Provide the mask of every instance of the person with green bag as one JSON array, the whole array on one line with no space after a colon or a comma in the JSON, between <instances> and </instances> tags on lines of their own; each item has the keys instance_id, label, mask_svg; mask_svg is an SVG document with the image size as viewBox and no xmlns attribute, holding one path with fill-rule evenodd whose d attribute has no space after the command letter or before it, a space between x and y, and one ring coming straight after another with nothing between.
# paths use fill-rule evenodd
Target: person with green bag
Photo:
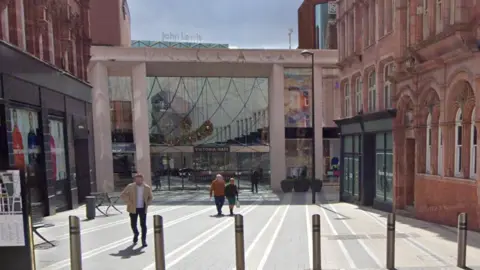
<instances>
[{"instance_id":1,"label":"person with green bag","mask_svg":"<svg viewBox=\"0 0 480 270\"><path fill-rule=\"evenodd\" d=\"M234 178L230 178L229 184L225 187L225 196L227 199L229 206L230 213L231 217L233 214L233 210L236 204L237 202L238 204L238 189L236 185L235 184L235 180Z\"/></svg>"}]
</instances>

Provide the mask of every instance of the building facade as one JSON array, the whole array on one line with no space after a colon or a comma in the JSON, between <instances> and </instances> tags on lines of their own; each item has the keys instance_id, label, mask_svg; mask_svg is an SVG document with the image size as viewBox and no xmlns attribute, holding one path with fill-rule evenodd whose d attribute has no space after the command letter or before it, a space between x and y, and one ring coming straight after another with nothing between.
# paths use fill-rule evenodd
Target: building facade
<instances>
[{"instance_id":1,"label":"building facade","mask_svg":"<svg viewBox=\"0 0 480 270\"><path fill-rule=\"evenodd\" d=\"M87 67L90 55L90 44L89 1L80 1L70 2L64 1L2 0L0 4L0 117L1 169L20 169L25 173L35 215L51 215L61 211L74 208L96 187L95 176L91 114L92 109L90 84L86 83Z\"/></svg>"},{"instance_id":2,"label":"building facade","mask_svg":"<svg viewBox=\"0 0 480 270\"><path fill-rule=\"evenodd\" d=\"M270 182L274 190L280 190L280 181L306 167L310 176L312 166L316 166L316 177L323 179L328 170L324 163L324 153L339 153L338 143L330 143L331 129L335 127L333 109L335 101L340 101L333 91L336 72L337 51L315 51L315 64L316 106L313 110L310 105L312 90L312 71L311 60L302 56L300 50L250 50L179 48L121 48L93 46L90 74L94 92L95 135L98 140L96 148L97 176L99 190L112 190L121 188L131 173L140 172L153 181L160 178L162 184L169 187L191 188L210 182L215 173L221 173L248 181L243 175L249 174L252 169L262 169L265 180ZM131 136L116 136L113 131L123 128L131 130ZM311 164L312 140L316 141L316 164ZM316 113L316 133L312 131L311 114ZM117 104L121 99L127 105L121 108ZM112 135L113 140L105 139Z\"/></svg>"},{"instance_id":3,"label":"building facade","mask_svg":"<svg viewBox=\"0 0 480 270\"><path fill-rule=\"evenodd\" d=\"M343 168L341 194L343 199L359 201L364 204L409 212L419 218L454 226L459 212L468 212L470 227L479 229L479 180L476 173L478 153L476 149L478 117L475 108L478 96L480 69L473 64L479 61L478 44L480 33L478 17L480 6L476 1L419 1L397 0L371 1L337 1L339 46L340 83L342 95L341 118L336 121L341 128Z\"/></svg>"},{"instance_id":4,"label":"building facade","mask_svg":"<svg viewBox=\"0 0 480 270\"><path fill-rule=\"evenodd\" d=\"M337 49L336 9L336 5L335 1L323 0L304 0L298 10L298 27L299 49Z\"/></svg>"},{"instance_id":5,"label":"building facade","mask_svg":"<svg viewBox=\"0 0 480 270\"><path fill-rule=\"evenodd\" d=\"M130 12L127 0L89 0L90 4L90 18L92 27L91 28L91 33L92 45L105 46L118 46L129 47L131 43L131 31Z\"/></svg>"}]
</instances>

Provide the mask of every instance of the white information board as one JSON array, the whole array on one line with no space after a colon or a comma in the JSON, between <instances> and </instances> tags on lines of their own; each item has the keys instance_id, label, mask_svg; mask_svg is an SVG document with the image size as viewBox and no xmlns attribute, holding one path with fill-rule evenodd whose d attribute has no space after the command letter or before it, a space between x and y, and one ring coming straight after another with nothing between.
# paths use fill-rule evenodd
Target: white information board
<instances>
[{"instance_id":1,"label":"white information board","mask_svg":"<svg viewBox=\"0 0 480 270\"><path fill-rule=\"evenodd\" d=\"M0 247L17 246L25 246L24 222L23 219L23 207L22 203L20 175L18 170L13 171L0 172Z\"/></svg>"}]
</instances>

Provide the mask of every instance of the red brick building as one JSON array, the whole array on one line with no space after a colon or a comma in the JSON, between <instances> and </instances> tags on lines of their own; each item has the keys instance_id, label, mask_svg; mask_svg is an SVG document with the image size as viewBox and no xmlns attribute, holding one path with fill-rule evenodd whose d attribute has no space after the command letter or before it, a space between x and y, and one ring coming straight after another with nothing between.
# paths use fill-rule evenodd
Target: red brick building
<instances>
[{"instance_id":1,"label":"red brick building","mask_svg":"<svg viewBox=\"0 0 480 270\"><path fill-rule=\"evenodd\" d=\"M321 7L316 5L328 5L329 1L331 6L335 6L333 0L304 0L298 10L298 49L318 49L320 48L337 49L337 30L334 18L329 20L327 17L329 12L321 12L321 11L326 11L327 7ZM319 42L323 38L324 42ZM322 47L321 43L325 43Z\"/></svg>"},{"instance_id":2,"label":"red brick building","mask_svg":"<svg viewBox=\"0 0 480 270\"><path fill-rule=\"evenodd\" d=\"M59 211L75 208L96 186L95 182L92 128L92 99L91 88L87 81L87 68L90 57L90 0L0 0L0 127L0 170L15 168L25 170L30 192L34 204L33 215L52 215ZM13 141L18 142L12 147Z\"/></svg>"},{"instance_id":3,"label":"red brick building","mask_svg":"<svg viewBox=\"0 0 480 270\"><path fill-rule=\"evenodd\" d=\"M339 46L340 84L343 97L342 118L336 121L342 128L344 167L342 194L343 200L357 200L364 204L384 207L409 212L419 218L451 225L455 224L458 212L467 212L469 216L469 226L479 229L480 179L478 173L477 131L480 115L475 109L475 103L479 100L480 74L478 41L480 37L479 18L480 5L478 1L455 0L417 1L413 0L355 1L340 0L337 4ZM358 158L360 165L355 165Z\"/></svg>"}]
</instances>

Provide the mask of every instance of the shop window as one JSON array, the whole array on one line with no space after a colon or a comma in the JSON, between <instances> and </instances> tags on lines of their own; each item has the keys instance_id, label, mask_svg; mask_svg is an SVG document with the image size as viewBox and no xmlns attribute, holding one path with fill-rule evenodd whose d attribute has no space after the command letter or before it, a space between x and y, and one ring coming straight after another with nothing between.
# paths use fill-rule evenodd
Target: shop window
<instances>
[{"instance_id":1,"label":"shop window","mask_svg":"<svg viewBox=\"0 0 480 270\"><path fill-rule=\"evenodd\" d=\"M69 193L69 186L67 180L66 157L65 145L64 130L64 124L63 120L49 119L50 139L49 138L50 148L50 156L52 172L54 178L56 198L57 202L57 210L64 210L68 209Z\"/></svg>"},{"instance_id":2,"label":"shop window","mask_svg":"<svg viewBox=\"0 0 480 270\"><path fill-rule=\"evenodd\" d=\"M357 113L363 110L363 105L362 82L363 81L359 78L356 79L355 98L355 103L356 109L355 113Z\"/></svg>"},{"instance_id":3,"label":"shop window","mask_svg":"<svg viewBox=\"0 0 480 270\"><path fill-rule=\"evenodd\" d=\"M455 176L460 177L461 177L462 173L461 171L462 169L462 138L463 134L462 119L462 113L461 109L458 109L457 112L455 122L455 158L454 162Z\"/></svg>"},{"instance_id":4,"label":"shop window","mask_svg":"<svg viewBox=\"0 0 480 270\"><path fill-rule=\"evenodd\" d=\"M373 71L369 74L368 79L368 108L369 112L372 112L376 110L376 75L375 71Z\"/></svg>"},{"instance_id":5,"label":"shop window","mask_svg":"<svg viewBox=\"0 0 480 270\"><path fill-rule=\"evenodd\" d=\"M474 179L476 178L477 158L477 129L475 125L475 118L476 120L475 113L475 108L472 113L471 122L471 142L470 163L470 178Z\"/></svg>"},{"instance_id":6,"label":"shop window","mask_svg":"<svg viewBox=\"0 0 480 270\"><path fill-rule=\"evenodd\" d=\"M24 109L14 108L10 108L10 114L12 126L12 146L15 168L25 170L27 185L30 191L32 203L42 203L45 199L43 195L44 191L44 185L40 176L44 173L40 158L42 141L42 135L39 128L38 121L38 113L35 111Z\"/></svg>"},{"instance_id":7,"label":"shop window","mask_svg":"<svg viewBox=\"0 0 480 270\"><path fill-rule=\"evenodd\" d=\"M376 200L381 201L392 201L393 175L393 150L392 152L393 138L391 132L387 133L380 133L376 135L376 177L376 196Z\"/></svg>"},{"instance_id":8,"label":"shop window","mask_svg":"<svg viewBox=\"0 0 480 270\"><path fill-rule=\"evenodd\" d=\"M431 136L432 132L432 125L431 127L432 116L430 112L427 117L426 137L426 173L429 174L431 173L431 152L432 144L431 146L432 140Z\"/></svg>"}]
</instances>

